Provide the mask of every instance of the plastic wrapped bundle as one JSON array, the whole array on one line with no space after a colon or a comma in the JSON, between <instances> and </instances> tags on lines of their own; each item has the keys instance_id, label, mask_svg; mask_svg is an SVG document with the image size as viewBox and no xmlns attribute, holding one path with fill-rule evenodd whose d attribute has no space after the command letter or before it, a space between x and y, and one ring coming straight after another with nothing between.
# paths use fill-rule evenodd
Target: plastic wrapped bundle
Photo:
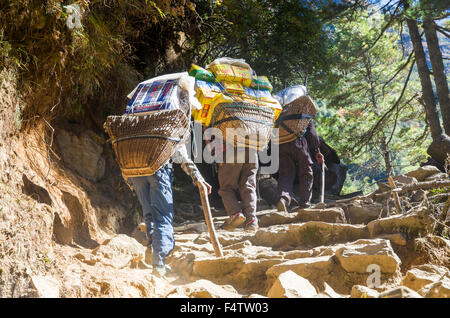
<instances>
[{"instance_id":1,"label":"plastic wrapped bundle","mask_svg":"<svg viewBox=\"0 0 450 318\"><path fill-rule=\"evenodd\" d=\"M275 143L282 144L292 141L302 136L310 122L315 116L317 112L317 108L312 100L309 96L304 95L297 98L283 107L283 110L275 123L275 126L272 134L272 138Z\"/></svg>"},{"instance_id":2,"label":"plastic wrapped bundle","mask_svg":"<svg viewBox=\"0 0 450 318\"><path fill-rule=\"evenodd\" d=\"M130 100L126 108L125 114L144 114L154 111L182 109L190 117L191 105L195 108L201 108L200 104L196 100L194 96L194 88L195 80L187 74L187 72L179 73L165 75L150 79L139 84L128 96Z\"/></svg>"},{"instance_id":3,"label":"plastic wrapped bundle","mask_svg":"<svg viewBox=\"0 0 450 318\"><path fill-rule=\"evenodd\" d=\"M282 106L289 104L296 99L302 96L308 95L307 94L307 90L305 86L301 85L294 85L280 91L274 96L279 102Z\"/></svg>"}]
</instances>

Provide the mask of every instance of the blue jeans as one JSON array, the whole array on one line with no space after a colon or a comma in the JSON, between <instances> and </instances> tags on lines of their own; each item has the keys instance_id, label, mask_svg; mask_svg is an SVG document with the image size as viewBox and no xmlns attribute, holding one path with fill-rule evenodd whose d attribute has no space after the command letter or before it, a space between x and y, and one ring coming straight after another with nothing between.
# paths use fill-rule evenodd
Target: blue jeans
<instances>
[{"instance_id":1,"label":"blue jeans","mask_svg":"<svg viewBox=\"0 0 450 318\"><path fill-rule=\"evenodd\" d=\"M158 170L155 174L151 176L133 177L129 179L132 183L143 211L143 217L146 225L148 238L151 238L153 251L152 256L152 266L163 266L165 263L165 257L171 252L175 245L173 226L173 218L174 214L173 207L172 187L173 175L172 170L169 166L165 165Z\"/></svg>"}]
</instances>

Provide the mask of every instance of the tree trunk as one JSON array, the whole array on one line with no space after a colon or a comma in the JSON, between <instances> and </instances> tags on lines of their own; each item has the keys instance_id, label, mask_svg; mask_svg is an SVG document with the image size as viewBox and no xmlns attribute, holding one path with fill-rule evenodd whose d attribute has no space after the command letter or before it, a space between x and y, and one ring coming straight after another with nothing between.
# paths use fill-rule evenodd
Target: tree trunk
<instances>
[{"instance_id":1,"label":"tree trunk","mask_svg":"<svg viewBox=\"0 0 450 318\"><path fill-rule=\"evenodd\" d=\"M439 119L435 101L434 99L434 95L428 68L420 34L418 28L416 20L409 18L406 19L414 51L420 80L422 88L422 96L426 113L427 120L431 133L433 141L427 150L428 154L438 162L443 165L448 153L450 153L450 138L445 134L443 134Z\"/></svg>"},{"instance_id":2,"label":"tree trunk","mask_svg":"<svg viewBox=\"0 0 450 318\"><path fill-rule=\"evenodd\" d=\"M449 92L448 85L445 72L442 55L439 44L434 21L431 19L425 19L423 23L429 54L433 71L434 79L436 86L440 108L443 120L443 127L446 134L450 136L450 107Z\"/></svg>"}]
</instances>

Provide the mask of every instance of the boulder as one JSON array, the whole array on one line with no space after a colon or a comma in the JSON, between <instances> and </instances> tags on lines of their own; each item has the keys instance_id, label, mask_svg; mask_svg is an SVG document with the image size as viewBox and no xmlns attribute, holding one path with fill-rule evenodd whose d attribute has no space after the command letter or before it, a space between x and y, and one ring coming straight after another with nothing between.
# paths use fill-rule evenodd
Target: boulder
<instances>
[{"instance_id":1,"label":"boulder","mask_svg":"<svg viewBox=\"0 0 450 318\"><path fill-rule=\"evenodd\" d=\"M105 265L111 266L118 269L126 267L131 267L139 263L144 258L145 250L144 246L137 242L135 239L124 234L119 234L112 238L107 240L101 245L96 248L92 251L92 255L89 262L100 262Z\"/></svg>"},{"instance_id":2,"label":"boulder","mask_svg":"<svg viewBox=\"0 0 450 318\"><path fill-rule=\"evenodd\" d=\"M403 185L407 185L416 183L419 181L414 177L401 174L393 177L393 179L397 187Z\"/></svg>"},{"instance_id":3,"label":"boulder","mask_svg":"<svg viewBox=\"0 0 450 318\"><path fill-rule=\"evenodd\" d=\"M306 279L298 275L292 271L286 271L278 276L278 277L270 289L267 295L270 298L310 298L316 296L317 292L314 286Z\"/></svg>"},{"instance_id":4,"label":"boulder","mask_svg":"<svg viewBox=\"0 0 450 318\"><path fill-rule=\"evenodd\" d=\"M379 292L375 290L362 285L353 285L351 291L350 297L353 298L378 298L379 294Z\"/></svg>"},{"instance_id":5,"label":"boulder","mask_svg":"<svg viewBox=\"0 0 450 318\"><path fill-rule=\"evenodd\" d=\"M382 214L383 210L383 205L378 203L368 204L357 202L347 205L347 213L346 215L350 224L366 224L371 221L377 219Z\"/></svg>"},{"instance_id":6,"label":"boulder","mask_svg":"<svg viewBox=\"0 0 450 318\"><path fill-rule=\"evenodd\" d=\"M348 272L354 272L362 274L367 273L369 266L375 264L379 266L382 273L394 274L400 267L401 261L393 250L389 241L382 239L374 239L370 240L362 239L355 242L348 244L336 251L336 256L341 266Z\"/></svg>"},{"instance_id":7,"label":"boulder","mask_svg":"<svg viewBox=\"0 0 450 318\"><path fill-rule=\"evenodd\" d=\"M302 258L290 260L275 265L269 268L266 273L269 282L270 281L276 278L283 273L287 271L291 271L303 277L307 278L315 274L319 274L323 272L327 272L333 265L332 256L323 256L321 257L316 257Z\"/></svg>"},{"instance_id":8,"label":"boulder","mask_svg":"<svg viewBox=\"0 0 450 318\"><path fill-rule=\"evenodd\" d=\"M416 210L412 211L405 215L395 215L390 217L374 220L368 223L367 227L371 237L375 237L380 235L398 233L400 230L413 236L418 236L418 234L423 233L430 231L434 223L433 219L428 215L426 207L421 207Z\"/></svg>"},{"instance_id":9,"label":"boulder","mask_svg":"<svg viewBox=\"0 0 450 318\"><path fill-rule=\"evenodd\" d=\"M420 182L425 180L426 178L430 176L441 172L437 167L429 165L418 168L405 174L409 177L414 177L418 181Z\"/></svg>"},{"instance_id":10,"label":"boulder","mask_svg":"<svg viewBox=\"0 0 450 318\"><path fill-rule=\"evenodd\" d=\"M306 209L297 209L296 220L301 222L316 221L320 221L330 223L346 223L345 212L341 209L343 208L335 207L333 208L319 209L315 209L310 208Z\"/></svg>"},{"instance_id":11,"label":"boulder","mask_svg":"<svg viewBox=\"0 0 450 318\"><path fill-rule=\"evenodd\" d=\"M279 224L285 224L292 223L296 221L296 216L294 213L280 212L271 212L273 213L266 214L262 216L259 220L259 225L262 227L266 227Z\"/></svg>"},{"instance_id":12,"label":"boulder","mask_svg":"<svg viewBox=\"0 0 450 318\"><path fill-rule=\"evenodd\" d=\"M426 285L437 282L446 274L450 275L450 272L447 268L439 266L428 264L421 265L415 266L409 270L407 272L402 281L402 285L403 285L415 291L419 291L421 289Z\"/></svg>"},{"instance_id":13,"label":"boulder","mask_svg":"<svg viewBox=\"0 0 450 318\"><path fill-rule=\"evenodd\" d=\"M399 286L394 288L393 288L379 294L378 298L422 298L418 293L404 286Z\"/></svg>"},{"instance_id":14,"label":"boulder","mask_svg":"<svg viewBox=\"0 0 450 318\"><path fill-rule=\"evenodd\" d=\"M59 298L60 296L60 284L58 280L50 276L32 276L31 279L31 284L34 289L35 289L37 294L39 298Z\"/></svg>"}]
</instances>

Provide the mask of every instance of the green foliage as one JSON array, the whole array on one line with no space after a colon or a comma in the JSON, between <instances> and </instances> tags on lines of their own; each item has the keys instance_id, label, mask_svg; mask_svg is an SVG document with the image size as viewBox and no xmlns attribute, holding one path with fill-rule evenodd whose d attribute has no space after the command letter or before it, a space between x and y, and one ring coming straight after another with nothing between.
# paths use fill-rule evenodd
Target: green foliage
<instances>
[{"instance_id":1,"label":"green foliage","mask_svg":"<svg viewBox=\"0 0 450 318\"><path fill-rule=\"evenodd\" d=\"M417 99L420 86L415 73L410 73L414 58L401 50L399 30L393 27L382 35L381 28L386 24L384 16L363 11L360 16L351 20L341 19L334 23L332 54L334 59L325 76L318 76L311 81L310 93L320 101L321 109L318 118L318 131L338 152L347 164L351 163L347 180L343 192L353 192L357 188L369 191L374 189L376 181L386 181L388 165L392 165L394 173L401 173L411 169L426 158L424 143L430 142L423 108ZM385 155L389 150L389 161Z\"/></svg>"}]
</instances>

